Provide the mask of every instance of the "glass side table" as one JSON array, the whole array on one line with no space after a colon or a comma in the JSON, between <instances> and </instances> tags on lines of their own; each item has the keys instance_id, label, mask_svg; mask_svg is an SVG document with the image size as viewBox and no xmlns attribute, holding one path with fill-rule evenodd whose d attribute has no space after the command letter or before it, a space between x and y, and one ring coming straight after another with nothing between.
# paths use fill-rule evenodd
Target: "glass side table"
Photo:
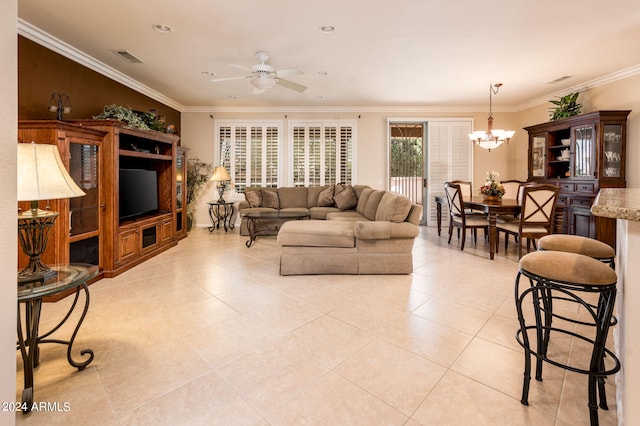
<instances>
[{"instance_id":1,"label":"glass side table","mask_svg":"<svg viewBox=\"0 0 640 426\"><path fill-rule=\"evenodd\" d=\"M211 226L208 228L211 233L215 229L219 229L221 222L226 233L230 229L234 229L235 225L232 221L235 209L234 202L228 202L208 201L209 209L209 214L211 222Z\"/></svg>"},{"instance_id":2,"label":"glass side table","mask_svg":"<svg viewBox=\"0 0 640 426\"><path fill-rule=\"evenodd\" d=\"M67 362L80 371L92 362L94 355L92 350L84 349L79 352L83 356L89 356L84 361L75 361L72 356L72 347L78 331L87 313L89 306L89 293L86 281L98 275L98 267L93 265L77 264L52 266L55 275L42 281L35 281L22 285L18 285L17 300L17 333L18 337L17 348L21 353L24 367L24 389L22 393L22 410L24 414L30 412L33 404L34 381L33 370L39 363L39 344L44 343L54 343L67 345ZM42 303L43 298L59 294L71 289L75 289L75 297L69 310L60 322L47 332L40 334L39 326ZM84 307L77 324L69 340L62 340L49 337L63 326L71 316L78 302L81 290L84 291L85 297ZM24 304L24 316L20 306Z\"/></svg>"}]
</instances>

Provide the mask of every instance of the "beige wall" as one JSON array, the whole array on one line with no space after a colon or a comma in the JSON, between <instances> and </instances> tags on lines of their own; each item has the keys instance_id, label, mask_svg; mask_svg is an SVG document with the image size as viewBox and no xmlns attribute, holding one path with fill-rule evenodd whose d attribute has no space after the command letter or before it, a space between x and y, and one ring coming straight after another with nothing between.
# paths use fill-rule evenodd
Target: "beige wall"
<instances>
[{"instance_id":1,"label":"beige wall","mask_svg":"<svg viewBox=\"0 0 640 426\"><path fill-rule=\"evenodd\" d=\"M16 172L17 112L17 46L16 41L17 25L17 0L4 1L0 13L0 52L3 59L0 63L0 158L4 159L0 164L0 180L3 184L0 190L0 195L4 201L0 206L0 269L3 278L0 283L0 401L5 402L15 401L16 389L16 353L15 349L16 335L16 297L17 233ZM15 425L15 412L0 410L0 425Z\"/></svg>"}]
</instances>

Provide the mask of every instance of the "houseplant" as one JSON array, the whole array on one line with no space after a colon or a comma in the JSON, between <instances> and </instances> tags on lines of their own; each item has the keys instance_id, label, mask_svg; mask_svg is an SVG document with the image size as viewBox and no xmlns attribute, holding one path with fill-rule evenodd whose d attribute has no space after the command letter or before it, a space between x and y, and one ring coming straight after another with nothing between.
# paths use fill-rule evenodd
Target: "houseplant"
<instances>
[{"instance_id":1,"label":"houseplant","mask_svg":"<svg viewBox=\"0 0 640 426\"><path fill-rule=\"evenodd\" d=\"M211 172L213 168L212 164L204 162L197 157L187 159L187 178L186 191L187 213L187 231L190 231L193 223L193 211L192 204L198 197L200 192L208 180Z\"/></svg>"},{"instance_id":2,"label":"houseplant","mask_svg":"<svg viewBox=\"0 0 640 426\"><path fill-rule=\"evenodd\" d=\"M582 105L577 103L577 99L579 95L579 92L574 92L558 98L558 100L549 101L557 107L549 110L551 111L550 120L553 121L558 120L564 118L571 117L580 114L582 109Z\"/></svg>"},{"instance_id":3,"label":"houseplant","mask_svg":"<svg viewBox=\"0 0 640 426\"><path fill-rule=\"evenodd\" d=\"M494 171L487 173L487 179L484 185L479 189L485 200L497 200L501 199L505 192L503 185L499 184L497 181L499 177L499 173Z\"/></svg>"}]
</instances>

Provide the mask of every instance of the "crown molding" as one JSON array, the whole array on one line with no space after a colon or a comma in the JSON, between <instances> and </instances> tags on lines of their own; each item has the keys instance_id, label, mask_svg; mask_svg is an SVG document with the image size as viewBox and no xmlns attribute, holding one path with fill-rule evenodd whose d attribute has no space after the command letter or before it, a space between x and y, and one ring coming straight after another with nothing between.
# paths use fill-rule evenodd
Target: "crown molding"
<instances>
[{"instance_id":1,"label":"crown molding","mask_svg":"<svg viewBox=\"0 0 640 426\"><path fill-rule=\"evenodd\" d=\"M514 108L516 113L543 104L548 103L550 99L563 96L572 93L581 92L628 78L640 74L640 64L612 73L584 82L559 91L554 92L544 96L519 105Z\"/></svg>"},{"instance_id":2,"label":"crown molding","mask_svg":"<svg viewBox=\"0 0 640 426\"><path fill-rule=\"evenodd\" d=\"M422 105L396 106L382 105L380 106L185 106L181 112L232 113L331 113L422 113L426 112L431 113L444 113L451 112L455 113L466 112L487 112L488 108L486 105L482 106L446 106ZM516 112L515 108L509 107L494 107L493 112Z\"/></svg>"},{"instance_id":3,"label":"crown molding","mask_svg":"<svg viewBox=\"0 0 640 426\"><path fill-rule=\"evenodd\" d=\"M27 22L18 17L17 22L18 34L82 65L123 85L181 112L184 106L170 98L156 91L107 65Z\"/></svg>"}]
</instances>

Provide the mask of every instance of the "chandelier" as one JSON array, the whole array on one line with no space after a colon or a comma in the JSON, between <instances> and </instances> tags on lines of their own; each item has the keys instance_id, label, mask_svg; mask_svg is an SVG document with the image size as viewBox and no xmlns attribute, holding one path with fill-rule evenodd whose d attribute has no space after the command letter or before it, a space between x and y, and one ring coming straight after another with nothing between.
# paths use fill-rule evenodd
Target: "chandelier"
<instances>
[{"instance_id":1,"label":"chandelier","mask_svg":"<svg viewBox=\"0 0 640 426\"><path fill-rule=\"evenodd\" d=\"M493 129L492 98L492 94L497 94L503 83L499 83L492 85L490 82L489 89L489 103L490 109L488 119L487 131L475 131L469 134L469 137L472 142L489 151L498 147L504 142L508 143L515 133L515 131L497 129Z\"/></svg>"}]
</instances>

